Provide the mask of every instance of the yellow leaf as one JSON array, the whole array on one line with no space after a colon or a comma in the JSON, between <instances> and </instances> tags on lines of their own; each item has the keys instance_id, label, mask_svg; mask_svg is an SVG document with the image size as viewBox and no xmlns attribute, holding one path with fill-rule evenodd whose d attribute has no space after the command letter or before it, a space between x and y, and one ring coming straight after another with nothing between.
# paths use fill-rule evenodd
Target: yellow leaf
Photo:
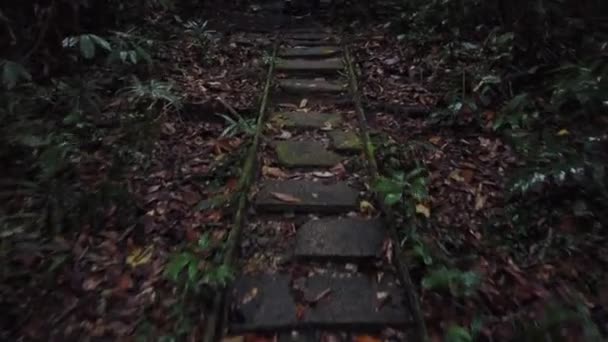
<instances>
[{"instance_id":1,"label":"yellow leaf","mask_svg":"<svg viewBox=\"0 0 608 342\"><path fill-rule=\"evenodd\" d=\"M449 175L449 178L455 181L459 182L463 182L465 181L464 177L460 174L460 170L456 169L457 170L453 170Z\"/></svg>"},{"instance_id":2,"label":"yellow leaf","mask_svg":"<svg viewBox=\"0 0 608 342\"><path fill-rule=\"evenodd\" d=\"M370 214L376 211L375 207L369 202L364 200L360 202L360 212Z\"/></svg>"},{"instance_id":3,"label":"yellow leaf","mask_svg":"<svg viewBox=\"0 0 608 342\"><path fill-rule=\"evenodd\" d=\"M127 264L134 268L147 263L151 260L153 250L153 246L150 246L144 249L140 248L136 248L128 255L126 260Z\"/></svg>"},{"instance_id":4,"label":"yellow leaf","mask_svg":"<svg viewBox=\"0 0 608 342\"><path fill-rule=\"evenodd\" d=\"M430 216L430 208L427 206L421 203L420 203L416 205L415 210L416 208L416 213L421 214L427 218L431 217Z\"/></svg>"},{"instance_id":5,"label":"yellow leaf","mask_svg":"<svg viewBox=\"0 0 608 342\"><path fill-rule=\"evenodd\" d=\"M570 132L566 129L560 129L562 130L558 131L557 136L565 136L570 134Z\"/></svg>"}]
</instances>

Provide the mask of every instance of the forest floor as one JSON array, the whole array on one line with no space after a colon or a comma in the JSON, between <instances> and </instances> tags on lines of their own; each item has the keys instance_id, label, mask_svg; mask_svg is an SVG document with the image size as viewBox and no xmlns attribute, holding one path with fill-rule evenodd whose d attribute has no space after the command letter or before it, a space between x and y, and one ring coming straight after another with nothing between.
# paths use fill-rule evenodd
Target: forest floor
<instances>
[{"instance_id":1,"label":"forest floor","mask_svg":"<svg viewBox=\"0 0 608 342\"><path fill-rule=\"evenodd\" d=\"M214 291L187 299L180 286L167 279L167 265L179 253L204 239L210 246L196 253L203 258L197 268L217 270L221 249L233 222L231 203L250 134L248 123L255 117L272 39L270 32L250 32L242 28L258 25L263 28L274 25L236 13L236 27L212 18L204 48L183 32L182 24L169 17L148 18L149 30L163 36L153 73L159 78L173 81L183 98L182 110L164 109L158 113L158 127L149 156L130 165L125 186L132 195L127 206L135 207L135 220L126 219L120 203L103 209L97 226L87 225L74 234L62 234L33 251L26 241L15 249L11 261L21 272L10 274L0 288L3 315L0 339L57 341L95 339L126 340L164 336L178 340L200 341L206 314L202 309L213 300ZM584 222L570 210L564 210L557 219L544 219L547 207L531 208L535 230L522 228L512 223L506 177L524 164L507 141L491 130L499 108L487 108L478 116L466 111L446 123L432 114L444 104L450 85L442 70L467 61L447 62L442 57L442 40L424 46L402 42L391 26L380 22L345 34L361 73L359 77L372 135L383 137L377 148L380 170L388 170L392 158L413 163L427 171L429 199L417 208L413 224L402 216L403 243L414 284L420 285L420 302L432 341L441 341L456 324L482 339L500 341L525 334L530 338L557 324L573 340L585 333L579 325L561 325L563 315L587 318L580 313L592 310L595 323L606 324L608 301L606 269L608 250L574 235ZM100 150L81 164L79 179L93 187L110 173L110 153ZM121 106L120 99L107 96L105 113L114 112ZM108 146L123 136L108 134L103 143ZM50 258L53 265L44 272L39 271ZM435 274L437 285L429 285L429 274ZM247 336L246 341L261 341L262 337ZM415 225L415 237L404 233ZM235 119L232 124L219 114Z\"/></svg>"}]
</instances>

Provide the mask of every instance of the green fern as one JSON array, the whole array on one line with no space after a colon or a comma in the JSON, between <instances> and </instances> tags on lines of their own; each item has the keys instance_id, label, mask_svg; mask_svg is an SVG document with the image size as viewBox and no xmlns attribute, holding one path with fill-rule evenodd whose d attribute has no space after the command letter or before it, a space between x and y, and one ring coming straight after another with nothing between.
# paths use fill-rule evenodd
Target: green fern
<instances>
[{"instance_id":1,"label":"green fern","mask_svg":"<svg viewBox=\"0 0 608 342\"><path fill-rule=\"evenodd\" d=\"M164 109L171 108L177 110L181 109L182 103L181 98L174 93L173 83L152 80L145 82L141 82L136 76L134 79L133 84L122 91L129 101L137 105L146 103L149 110L158 104L162 104Z\"/></svg>"}]
</instances>

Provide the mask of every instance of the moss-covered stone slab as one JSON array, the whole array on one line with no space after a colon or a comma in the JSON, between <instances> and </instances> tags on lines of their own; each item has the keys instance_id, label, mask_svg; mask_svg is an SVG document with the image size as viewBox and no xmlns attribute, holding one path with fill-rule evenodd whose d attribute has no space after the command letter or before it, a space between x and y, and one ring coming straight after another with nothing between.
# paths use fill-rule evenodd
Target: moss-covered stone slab
<instances>
[{"instance_id":1,"label":"moss-covered stone slab","mask_svg":"<svg viewBox=\"0 0 608 342\"><path fill-rule=\"evenodd\" d=\"M347 131L335 130L328 133L329 136L332 142L331 146L334 150L338 151L347 152L358 152L363 149L363 145L359 135L354 131Z\"/></svg>"},{"instance_id":2,"label":"moss-covered stone slab","mask_svg":"<svg viewBox=\"0 0 608 342\"><path fill-rule=\"evenodd\" d=\"M283 79L278 82L279 88L287 93L298 94L306 94L323 93L338 94L346 91L346 84L332 81L307 79Z\"/></svg>"},{"instance_id":3,"label":"moss-covered stone slab","mask_svg":"<svg viewBox=\"0 0 608 342\"><path fill-rule=\"evenodd\" d=\"M329 74L336 73L344 68L342 60L339 58L331 58L327 59L318 60L302 59L281 59L277 61L276 66L277 71L288 73L306 73Z\"/></svg>"},{"instance_id":4,"label":"moss-covered stone slab","mask_svg":"<svg viewBox=\"0 0 608 342\"><path fill-rule=\"evenodd\" d=\"M262 186L255 199L255 206L257 210L268 212L290 212L334 214L357 210L358 206L358 192L350 187L344 182L326 185L320 182L316 182L308 180L287 180L283 181L266 181Z\"/></svg>"},{"instance_id":5,"label":"moss-covered stone slab","mask_svg":"<svg viewBox=\"0 0 608 342\"><path fill-rule=\"evenodd\" d=\"M350 218L328 219L313 220L308 222L298 229L296 239L295 256L299 258L310 259L342 260L347 259L367 259L374 258L381 254L382 246L386 236L386 232L380 220L367 220Z\"/></svg>"},{"instance_id":6,"label":"moss-covered stone slab","mask_svg":"<svg viewBox=\"0 0 608 342\"><path fill-rule=\"evenodd\" d=\"M337 55L341 53L341 49L339 47L325 46L317 46L315 47L304 47L282 48L279 52L279 57L286 58L315 58L332 57Z\"/></svg>"},{"instance_id":7,"label":"moss-covered stone slab","mask_svg":"<svg viewBox=\"0 0 608 342\"><path fill-rule=\"evenodd\" d=\"M287 167L330 167L335 165L343 159L340 156L333 152L328 150L321 143L314 141L281 141L276 143L275 151L276 150L279 163Z\"/></svg>"},{"instance_id":8,"label":"moss-covered stone slab","mask_svg":"<svg viewBox=\"0 0 608 342\"><path fill-rule=\"evenodd\" d=\"M281 127L296 129L318 129L330 127L338 127L342 122L342 117L338 114L334 114L314 112L286 112L282 113L276 113L271 116L270 122Z\"/></svg>"}]
</instances>

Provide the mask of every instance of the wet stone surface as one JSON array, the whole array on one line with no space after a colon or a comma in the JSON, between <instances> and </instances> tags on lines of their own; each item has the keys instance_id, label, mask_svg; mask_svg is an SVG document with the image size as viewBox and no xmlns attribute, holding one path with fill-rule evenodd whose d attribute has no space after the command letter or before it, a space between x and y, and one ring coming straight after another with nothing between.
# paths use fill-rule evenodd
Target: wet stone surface
<instances>
[{"instance_id":1,"label":"wet stone surface","mask_svg":"<svg viewBox=\"0 0 608 342\"><path fill-rule=\"evenodd\" d=\"M332 142L332 148L337 151L350 152L357 152L362 151L363 147L359 134L353 131L345 131L335 130L328 133L329 136Z\"/></svg>"},{"instance_id":2,"label":"wet stone surface","mask_svg":"<svg viewBox=\"0 0 608 342\"><path fill-rule=\"evenodd\" d=\"M340 114L334 114L314 112L286 112L284 113L276 113L272 115L270 122L279 126L287 128L306 129L312 128L317 129L331 127L337 127L342 121Z\"/></svg>"},{"instance_id":3,"label":"wet stone surface","mask_svg":"<svg viewBox=\"0 0 608 342\"><path fill-rule=\"evenodd\" d=\"M335 329L339 328L368 329L381 328L388 326L406 324L412 322L407 311L398 285L384 280L379 285L374 279L358 274L347 275L323 274L294 280L291 284L287 276L281 275L268 275L246 276L239 278L234 286L231 309L231 331L262 331L266 330L281 331L302 328L318 328Z\"/></svg>"},{"instance_id":4,"label":"wet stone surface","mask_svg":"<svg viewBox=\"0 0 608 342\"><path fill-rule=\"evenodd\" d=\"M318 259L322 258L337 259L350 259L373 258L380 254L385 236L385 232L381 223L379 220L367 220L348 218L342 219L328 219L314 220L310 221L298 229L296 238L295 257L307 259Z\"/></svg>"},{"instance_id":5,"label":"wet stone surface","mask_svg":"<svg viewBox=\"0 0 608 342\"><path fill-rule=\"evenodd\" d=\"M336 73L344 68L341 58L331 58L329 59L318 60L298 59L285 59L277 61L276 67L277 71L291 73L289 72L316 73Z\"/></svg>"},{"instance_id":6,"label":"wet stone surface","mask_svg":"<svg viewBox=\"0 0 608 342\"><path fill-rule=\"evenodd\" d=\"M281 141L276 143L276 151L278 160L280 164L289 167L330 167L335 165L343 159L340 156L326 149L321 143L314 141Z\"/></svg>"},{"instance_id":7,"label":"wet stone surface","mask_svg":"<svg viewBox=\"0 0 608 342\"><path fill-rule=\"evenodd\" d=\"M334 213L346 212L357 209L358 203L358 192L350 187L345 183L341 182L329 185L325 185L319 182L304 180L288 180L284 181L268 181L263 184L255 199L255 205L258 210L272 212L284 212L288 211L299 212Z\"/></svg>"},{"instance_id":8,"label":"wet stone surface","mask_svg":"<svg viewBox=\"0 0 608 342\"><path fill-rule=\"evenodd\" d=\"M301 79L283 79L278 82L279 88L284 91L290 93L303 94L326 93L340 93L346 91L346 85L338 82L323 80Z\"/></svg>"},{"instance_id":9,"label":"wet stone surface","mask_svg":"<svg viewBox=\"0 0 608 342\"><path fill-rule=\"evenodd\" d=\"M337 47L337 43L336 41L332 39L320 40L312 40L294 39L290 39L286 41L286 44L296 47L300 46L301 47L308 47L329 46L333 46Z\"/></svg>"},{"instance_id":10,"label":"wet stone surface","mask_svg":"<svg viewBox=\"0 0 608 342\"><path fill-rule=\"evenodd\" d=\"M318 46L316 47L302 47L288 48L284 48L279 51L279 56L283 58L321 58L330 57L338 55L341 51L340 47L324 46Z\"/></svg>"}]
</instances>

